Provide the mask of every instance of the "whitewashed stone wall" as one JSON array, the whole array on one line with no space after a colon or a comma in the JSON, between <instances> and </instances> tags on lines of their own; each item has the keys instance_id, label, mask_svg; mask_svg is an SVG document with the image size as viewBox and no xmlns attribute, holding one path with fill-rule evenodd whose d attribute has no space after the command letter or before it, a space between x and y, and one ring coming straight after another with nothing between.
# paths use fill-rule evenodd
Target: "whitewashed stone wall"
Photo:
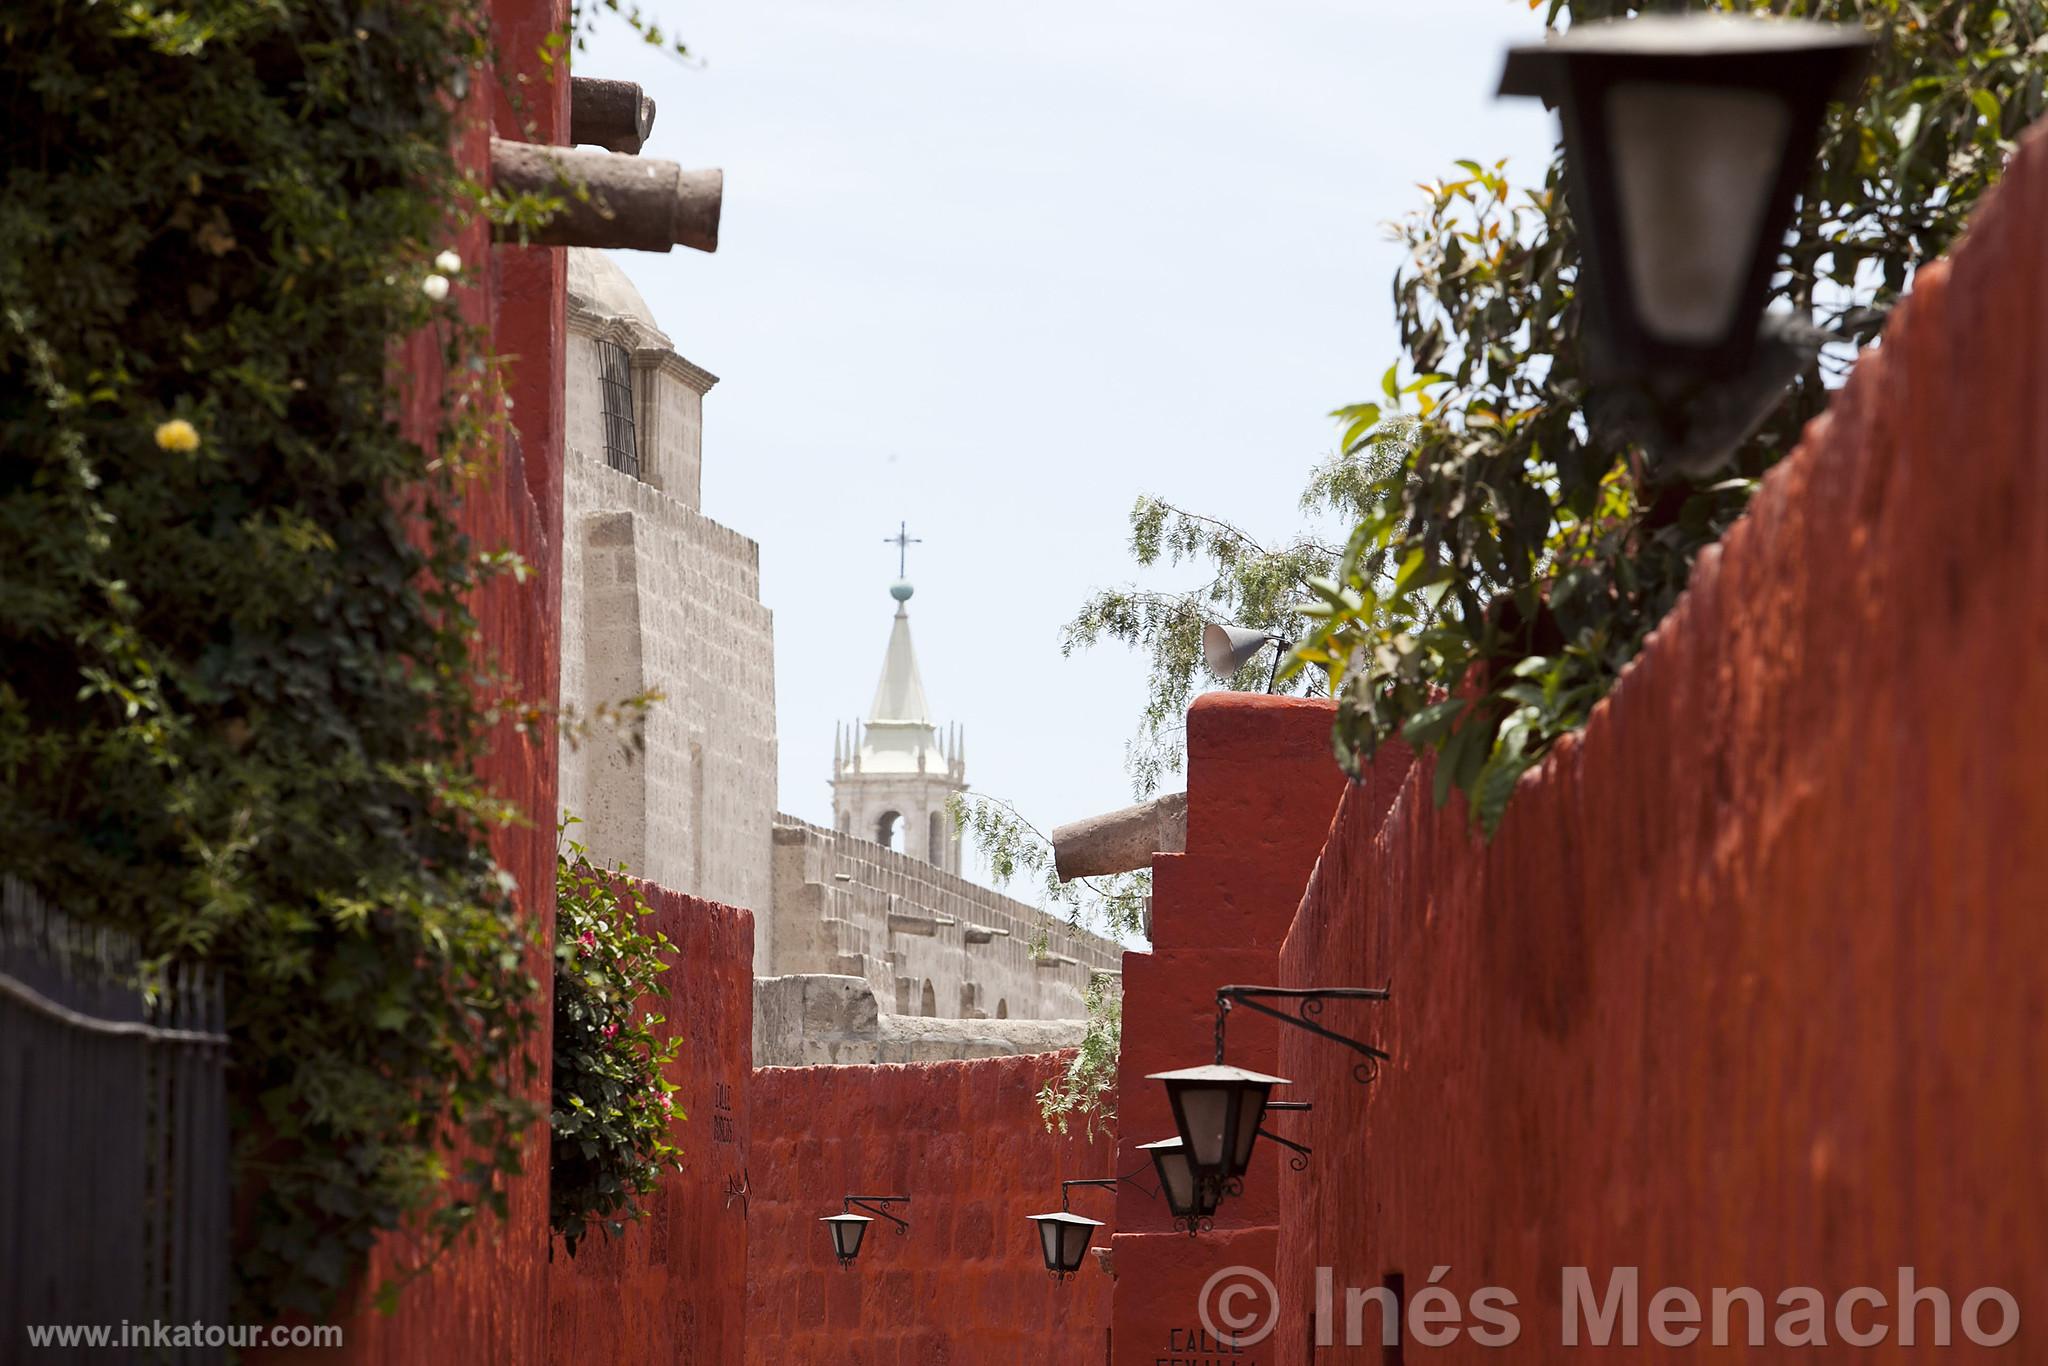
<instances>
[{"instance_id":1,"label":"whitewashed stone wall","mask_svg":"<svg viewBox=\"0 0 2048 1366\"><path fill-rule=\"evenodd\" d=\"M594 450L572 438L565 462L563 704L576 715L648 690L664 694L646 716L644 754L630 754L601 729L562 757L562 803L586 822L578 834L600 858L624 861L638 874L666 887L756 911L757 963L765 962L772 891L769 832L775 819L777 758L771 613L759 602L758 546L665 493L603 463L601 444Z\"/></svg>"},{"instance_id":2,"label":"whitewashed stone wall","mask_svg":"<svg viewBox=\"0 0 2048 1366\"><path fill-rule=\"evenodd\" d=\"M783 977L757 977L754 984L753 1059L755 1066L803 1066L926 1062L1050 1052L1078 1046L1086 1034L1087 1020L974 1020L910 1017L882 1011L866 978L834 975L800 975Z\"/></svg>"},{"instance_id":3,"label":"whitewashed stone wall","mask_svg":"<svg viewBox=\"0 0 2048 1366\"><path fill-rule=\"evenodd\" d=\"M998 1019L1062 1020L1085 1017L1085 993L1094 975L1119 971L1123 949L1115 942L1075 929L1057 917L857 836L818 827L784 814L775 825L773 939L768 969L757 964L757 975L832 974L862 978L871 985L883 1014L966 1020Z\"/></svg>"}]
</instances>

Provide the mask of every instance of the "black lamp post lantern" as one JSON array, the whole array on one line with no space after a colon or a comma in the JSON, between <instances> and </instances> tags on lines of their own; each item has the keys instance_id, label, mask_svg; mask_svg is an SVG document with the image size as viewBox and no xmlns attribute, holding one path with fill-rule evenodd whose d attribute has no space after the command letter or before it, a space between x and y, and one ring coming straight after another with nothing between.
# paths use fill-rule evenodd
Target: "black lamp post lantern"
<instances>
[{"instance_id":1,"label":"black lamp post lantern","mask_svg":"<svg viewBox=\"0 0 2048 1366\"><path fill-rule=\"evenodd\" d=\"M1045 1264L1057 1280L1063 1280L1078 1270L1084 1259L1095 1229L1102 1226L1102 1222L1064 1211L1028 1216L1038 1227Z\"/></svg>"},{"instance_id":2,"label":"black lamp post lantern","mask_svg":"<svg viewBox=\"0 0 2048 1366\"><path fill-rule=\"evenodd\" d=\"M1336 999L1383 1001L1391 996L1388 988L1287 988L1232 985L1218 988L1214 1064L1149 1075L1164 1084L1184 1154L1201 1197L1209 1201L1209 1213L1222 1197L1238 1193L1275 1086L1290 1084L1288 1080L1225 1064L1226 1030L1229 1013L1239 1005L1352 1049L1363 1058L1353 1069L1357 1081L1370 1081L1386 1051L1328 1028L1317 1022L1326 1001ZM1309 1149L1267 1134L1296 1154L1296 1170L1303 1168ZM1292 1002L1294 1013L1277 1008L1272 1001ZM1161 1183L1169 1182L1168 1168L1160 1166Z\"/></svg>"},{"instance_id":3,"label":"black lamp post lantern","mask_svg":"<svg viewBox=\"0 0 2048 1366\"><path fill-rule=\"evenodd\" d=\"M874 1220L867 1216L844 1213L820 1219L828 1226L837 1260L842 1267L850 1267L859 1253L867 1227Z\"/></svg>"},{"instance_id":4,"label":"black lamp post lantern","mask_svg":"<svg viewBox=\"0 0 2048 1366\"><path fill-rule=\"evenodd\" d=\"M1221 1192L1214 1183L1201 1180L1197 1177L1184 1140L1177 1136L1138 1146L1152 1159L1162 1192L1175 1225L1192 1235L1210 1229Z\"/></svg>"},{"instance_id":5,"label":"black lamp post lantern","mask_svg":"<svg viewBox=\"0 0 2048 1366\"><path fill-rule=\"evenodd\" d=\"M1102 1222L1072 1214L1070 1207L1071 1192L1075 1186L1114 1190L1121 1182L1133 1179L1135 1171L1122 1177L1062 1180L1062 1207L1061 1212L1027 1216L1037 1227L1046 1268L1059 1280L1064 1280L1078 1269L1085 1257L1095 1229L1102 1226Z\"/></svg>"},{"instance_id":6,"label":"black lamp post lantern","mask_svg":"<svg viewBox=\"0 0 2048 1366\"><path fill-rule=\"evenodd\" d=\"M1221 1183L1241 1177L1247 1167L1273 1086L1288 1085L1289 1080L1219 1063L1150 1075L1165 1084L1170 1109L1188 1158L1198 1178Z\"/></svg>"},{"instance_id":7,"label":"black lamp post lantern","mask_svg":"<svg viewBox=\"0 0 2048 1366\"><path fill-rule=\"evenodd\" d=\"M850 1267L859 1254L868 1227L876 1215L895 1225L899 1236L906 1236L910 1227L906 1221L890 1213L886 1206L910 1203L909 1196L850 1196L844 1197L841 1214L823 1217L819 1220L828 1226L836 1258L842 1267ZM858 1215L852 1212L856 1207L870 1212Z\"/></svg>"},{"instance_id":8,"label":"black lamp post lantern","mask_svg":"<svg viewBox=\"0 0 2048 1366\"><path fill-rule=\"evenodd\" d=\"M1704 380L1738 377L1750 362L1767 291L1799 190L1810 170L1827 103L1861 72L1871 39L1859 28L1807 21L1699 16L1649 16L1573 25L1562 37L1510 50L1499 93L1539 97L1561 113L1569 198L1582 255L1579 287L1587 377L1596 384L1637 382L1665 400Z\"/></svg>"}]
</instances>

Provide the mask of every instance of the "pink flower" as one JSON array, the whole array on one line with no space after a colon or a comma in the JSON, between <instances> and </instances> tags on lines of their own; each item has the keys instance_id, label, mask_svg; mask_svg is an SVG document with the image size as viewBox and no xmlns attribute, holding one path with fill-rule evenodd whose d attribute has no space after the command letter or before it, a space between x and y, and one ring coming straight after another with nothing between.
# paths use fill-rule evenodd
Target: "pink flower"
<instances>
[{"instance_id":1,"label":"pink flower","mask_svg":"<svg viewBox=\"0 0 2048 1366\"><path fill-rule=\"evenodd\" d=\"M595 951L597 946L593 931L586 930L577 939L580 953L587 954Z\"/></svg>"},{"instance_id":2,"label":"pink flower","mask_svg":"<svg viewBox=\"0 0 2048 1366\"><path fill-rule=\"evenodd\" d=\"M614 1038L618 1034L620 1026L615 1021L606 1025L602 1031L602 1037L608 1040Z\"/></svg>"},{"instance_id":3,"label":"pink flower","mask_svg":"<svg viewBox=\"0 0 2048 1366\"><path fill-rule=\"evenodd\" d=\"M658 1095L659 1100L664 1109L672 1112L674 1104L673 1095L667 1092L660 1092Z\"/></svg>"}]
</instances>

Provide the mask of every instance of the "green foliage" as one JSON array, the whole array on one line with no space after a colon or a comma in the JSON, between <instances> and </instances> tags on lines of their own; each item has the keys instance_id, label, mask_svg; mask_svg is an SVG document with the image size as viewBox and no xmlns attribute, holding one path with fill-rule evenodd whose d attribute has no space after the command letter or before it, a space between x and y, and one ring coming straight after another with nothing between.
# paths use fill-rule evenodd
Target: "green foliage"
<instances>
[{"instance_id":1,"label":"green foliage","mask_svg":"<svg viewBox=\"0 0 2048 1366\"><path fill-rule=\"evenodd\" d=\"M1059 907L1070 925L1098 927L1111 937L1134 937L1142 933L1144 905L1151 886L1149 869L1102 877L1079 878L1063 883L1056 872L1050 840L1006 801L973 793L958 793L948 799L948 811L955 824L988 858L993 881L1000 890L1021 874L1036 882L1043 909ZM1034 951L1043 950L1044 942L1033 945Z\"/></svg>"},{"instance_id":2,"label":"green foliage","mask_svg":"<svg viewBox=\"0 0 2048 1366\"><path fill-rule=\"evenodd\" d=\"M495 371L454 309L469 276L442 252L481 197L452 160L456 107L489 44L479 7L450 1L375 6L249 1L0 5L0 672L0 861L70 911L135 931L152 956L210 961L228 988L237 1176L246 1199L237 1254L238 1318L326 1314L380 1232L410 1225L429 1256L485 1209L499 1209L537 1108L521 1097L539 1082L527 1049L537 1007L528 936L485 835L511 814L471 777L493 717L478 703L479 653L468 601L486 575L517 564L476 554L454 527L454 509L488 447ZM396 426L395 342L424 330L453 377L423 444Z\"/></svg>"},{"instance_id":3,"label":"green foliage","mask_svg":"<svg viewBox=\"0 0 2048 1366\"><path fill-rule=\"evenodd\" d=\"M1061 907L1070 925L1093 923L1117 938L1134 939L1142 933L1144 908L1152 887L1150 869L1062 882L1057 875L1049 839L1005 801L964 792L949 799L949 812L957 825L988 857L994 882L1000 889L1022 873L1038 882L1044 908ZM1043 1087L1037 1097L1048 1130L1064 1134L1077 1122L1090 1140L1114 1122L1116 1074L1121 1032L1121 994L1116 979L1099 975L1092 979L1086 995L1087 1030L1077 1053L1066 1070ZM1031 951L1044 952L1048 936L1040 936Z\"/></svg>"},{"instance_id":4,"label":"green foliage","mask_svg":"<svg viewBox=\"0 0 2048 1366\"><path fill-rule=\"evenodd\" d=\"M617 1237L628 1220L648 1217L641 1200L654 1191L664 1164L680 1170L679 1151L670 1141L676 1086L663 1072L681 1049L682 1038L658 1036L665 1017L640 1009L675 947L659 930L643 931L638 921L652 911L620 867L607 869L592 865L585 847L568 838L564 824L564 852L558 860L550 1208L551 1225L572 1257L593 1222Z\"/></svg>"},{"instance_id":5,"label":"green foliage","mask_svg":"<svg viewBox=\"0 0 2048 1366\"><path fill-rule=\"evenodd\" d=\"M1297 607L1308 596L1310 582L1333 575L1344 553L1343 531L1369 511L1365 499L1392 465L1381 437L1349 443L1349 450L1315 469L1300 501L1304 515L1334 524L1328 537L1307 532L1278 547L1265 546L1237 526L1187 511L1157 497L1140 497L1131 514L1130 549L1140 568L1203 564L1208 581L1181 592L1148 591L1132 586L1096 592L1063 630L1063 655L1110 640L1141 650L1149 659L1147 697L1138 733L1126 751L1137 797L1152 796L1165 776L1181 771L1184 755L1184 716L1192 697L1209 675L1200 650L1203 626L1213 622L1268 629L1290 640L1301 630ZM1264 690L1269 678L1270 656L1255 657L1228 685L1239 690ZM1314 684L1299 676L1277 691L1308 691Z\"/></svg>"},{"instance_id":6,"label":"green foliage","mask_svg":"<svg viewBox=\"0 0 2048 1366\"><path fill-rule=\"evenodd\" d=\"M1091 1143L1097 1132L1110 1133L1116 1118L1116 1088L1121 1036L1121 996L1109 978L1099 976L1092 981L1087 994L1088 1027L1082 1043L1064 1071L1041 1088L1036 1098L1048 1131L1065 1134L1077 1123Z\"/></svg>"},{"instance_id":7,"label":"green foliage","mask_svg":"<svg viewBox=\"0 0 2048 1366\"><path fill-rule=\"evenodd\" d=\"M573 0L567 30L579 52L587 47L588 39L600 20L607 16L622 22L646 44L680 58L687 58L691 55L687 44L680 38L667 33L641 6L628 0Z\"/></svg>"},{"instance_id":8,"label":"green foliage","mask_svg":"<svg viewBox=\"0 0 2048 1366\"><path fill-rule=\"evenodd\" d=\"M1717 468L1658 468L1588 394L1575 334L1577 254L1556 160L1537 184L1514 185L1503 163L1460 162L1456 174L1424 187L1429 202L1399 230L1409 258L1393 288L1404 355L1387 371L1376 399L1340 410L1348 450L1378 441L1404 457L1362 497L1366 508L1335 570L1313 584L1312 629L1292 664L1322 666L1340 703L1337 753L1353 770L1394 736L1436 751L1436 800L1463 791L1480 826L1495 827L1520 777L1558 737L1578 727L1679 597L1698 554L1740 516L1760 476L1790 452L1804 423L1826 407L1834 378L1879 330L1919 264L1945 249L1996 175L2018 132L2048 107L2048 12L2040 5L1961 0L1783 0L1773 5L1698 0L1664 9L1751 10L1863 23L1881 38L1873 72L1855 98L1833 108L1772 297L1777 308L1814 321L1836 341L1804 367L1761 427ZM1548 16L1581 22L1624 15L1638 7L1609 0L1551 0Z\"/></svg>"}]
</instances>

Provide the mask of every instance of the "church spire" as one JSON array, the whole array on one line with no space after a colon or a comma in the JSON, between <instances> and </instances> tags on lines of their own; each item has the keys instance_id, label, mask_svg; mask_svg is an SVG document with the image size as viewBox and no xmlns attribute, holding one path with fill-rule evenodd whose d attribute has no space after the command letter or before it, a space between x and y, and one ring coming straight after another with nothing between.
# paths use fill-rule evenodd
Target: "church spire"
<instances>
[{"instance_id":1,"label":"church spire","mask_svg":"<svg viewBox=\"0 0 2048 1366\"><path fill-rule=\"evenodd\" d=\"M910 633L907 605L915 590L907 578L899 577L888 589L896 605L880 677L867 720L852 726L834 763L834 802L836 827L925 860L951 873L960 871L960 840L946 802L966 785L958 726L942 731L931 715ZM907 545L917 543L904 526L886 541L899 549L899 576L907 570Z\"/></svg>"},{"instance_id":2,"label":"church spire","mask_svg":"<svg viewBox=\"0 0 2048 1366\"><path fill-rule=\"evenodd\" d=\"M908 580L899 580L889 589L898 604L893 621L882 672L868 718L871 723L905 723L929 726L932 722L911 638L906 605L914 590Z\"/></svg>"}]
</instances>

